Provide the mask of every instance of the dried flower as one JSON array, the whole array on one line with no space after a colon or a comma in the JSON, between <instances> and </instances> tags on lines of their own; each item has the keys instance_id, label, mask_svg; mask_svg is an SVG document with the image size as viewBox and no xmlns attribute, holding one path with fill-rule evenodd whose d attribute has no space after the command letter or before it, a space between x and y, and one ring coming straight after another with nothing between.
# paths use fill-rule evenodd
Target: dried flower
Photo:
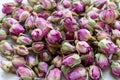
<instances>
[{"instance_id":1,"label":"dried flower","mask_svg":"<svg viewBox=\"0 0 120 80\"><path fill-rule=\"evenodd\" d=\"M112 26L116 29L120 30L120 21L115 21L114 26Z\"/></svg>"},{"instance_id":2,"label":"dried flower","mask_svg":"<svg viewBox=\"0 0 120 80\"><path fill-rule=\"evenodd\" d=\"M62 3L62 4L65 8L69 8L71 5L71 1L69 0L63 0Z\"/></svg>"},{"instance_id":3,"label":"dried flower","mask_svg":"<svg viewBox=\"0 0 120 80\"><path fill-rule=\"evenodd\" d=\"M35 53L39 53L42 52L45 46L43 42L34 42L32 45L32 49Z\"/></svg>"},{"instance_id":4,"label":"dried flower","mask_svg":"<svg viewBox=\"0 0 120 80\"><path fill-rule=\"evenodd\" d=\"M18 3L22 3L23 0L14 0Z\"/></svg>"},{"instance_id":5,"label":"dried flower","mask_svg":"<svg viewBox=\"0 0 120 80\"><path fill-rule=\"evenodd\" d=\"M38 65L38 69L43 72L47 73L48 69L48 64L45 62L39 62Z\"/></svg>"},{"instance_id":6,"label":"dried flower","mask_svg":"<svg viewBox=\"0 0 120 80\"><path fill-rule=\"evenodd\" d=\"M116 29L114 30L112 30L112 35L113 33L112 38L115 39L120 39L120 31Z\"/></svg>"},{"instance_id":7,"label":"dried flower","mask_svg":"<svg viewBox=\"0 0 120 80\"><path fill-rule=\"evenodd\" d=\"M50 53L46 52L42 52L40 55L40 56L43 61L47 61L47 62L51 60L51 56Z\"/></svg>"},{"instance_id":8,"label":"dried flower","mask_svg":"<svg viewBox=\"0 0 120 80\"><path fill-rule=\"evenodd\" d=\"M20 14L19 19L20 23L21 22L26 20L30 15L31 14L27 11L24 11Z\"/></svg>"},{"instance_id":9,"label":"dried flower","mask_svg":"<svg viewBox=\"0 0 120 80\"><path fill-rule=\"evenodd\" d=\"M52 61L53 64L57 67L61 67L62 63L62 57L60 56L56 56Z\"/></svg>"},{"instance_id":10,"label":"dried flower","mask_svg":"<svg viewBox=\"0 0 120 80\"><path fill-rule=\"evenodd\" d=\"M7 37L7 33L4 31L6 30L0 29L0 40L3 40Z\"/></svg>"},{"instance_id":11,"label":"dried flower","mask_svg":"<svg viewBox=\"0 0 120 80\"><path fill-rule=\"evenodd\" d=\"M40 0L27 0L31 6L33 6L39 3L37 2Z\"/></svg>"}]
</instances>

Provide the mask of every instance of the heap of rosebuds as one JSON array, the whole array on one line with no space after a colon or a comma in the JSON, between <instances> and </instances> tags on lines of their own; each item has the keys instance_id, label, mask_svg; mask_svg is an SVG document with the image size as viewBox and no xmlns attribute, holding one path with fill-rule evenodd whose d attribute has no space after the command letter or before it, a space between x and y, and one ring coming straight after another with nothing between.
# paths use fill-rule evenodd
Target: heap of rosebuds
<instances>
[{"instance_id":1,"label":"heap of rosebuds","mask_svg":"<svg viewBox=\"0 0 120 80\"><path fill-rule=\"evenodd\" d=\"M20 78L20 80L78 80L100 80L104 79L102 73L104 71L108 69L114 76L116 78L120 79L120 0L28 0L29 5L23 3L23 0L15 0L15 2L8 2L3 4L2 12L6 15L0 19L0 50L1 56L8 59L4 61L0 61L0 66L4 71L9 72L16 73Z\"/></svg>"}]
</instances>

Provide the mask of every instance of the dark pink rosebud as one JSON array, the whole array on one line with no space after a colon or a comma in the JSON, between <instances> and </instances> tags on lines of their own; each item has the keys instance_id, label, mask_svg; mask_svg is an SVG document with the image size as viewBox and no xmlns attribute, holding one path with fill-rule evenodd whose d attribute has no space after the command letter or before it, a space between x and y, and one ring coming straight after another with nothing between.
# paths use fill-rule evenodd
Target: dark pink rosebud
<instances>
[{"instance_id":1,"label":"dark pink rosebud","mask_svg":"<svg viewBox=\"0 0 120 80\"><path fill-rule=\"evenodd\" d=\"M81 59L79 55L77 54L71 54L67 56L63 59L62 64L66 66L73 67L80 64L81 63Z\"/></svg>"},{"instance_id":2,"label":"dark pink rosebud","mask_svg":"<svg viewBox=\"0 0 120 80\"><path fill-rule=\"evenodd\" d=\"M2 40L0 43L0 52L4 55L11 55L13 53L13 49L11 45L11 44L6 41Z\"/></svg>"},{"instance_id":3,"label":"dark pink rosebud","mask_svg":"<svg viewBox=\"0 0 120 80\"><path fill-rule=\"evenodd\" d=\"M88 74L86 69L83 67L78 67L74 69L73 68L73 72L72 70L68 75L69 80L87 80L88 75L86 74Z\"/></svg>"},{"instance_id":4,"label":"dark pink rosebud","mask_svg":"<svg viewBox=\"0 0 120 80\"><path fill-rule=\"evenodd\" d=\"M117 61L113 61L111 64L111 68L112 72L116 77L120 78L120 60L115 60Z\"/></svg>"},{"instance_id":5,"label":"dark pink rosebud","mask_svg":"<svg viewBox=\"0 0 120 80\"><path fill-rule=\"evenodd\" d=\"M30 29L35 27L34 22L35 22L34 17L35 16L30 16L26 19L25 23L25 27L26 29Z\"/></svg>"},{"instance_id":6,"label":"dark pink rosebud","mask_svg":"<svg viewBox=\"0 0 120 80\"><path fill-rule=\"evenodd\" d=\"M65 8L69 8L71 5L71 1L69 0L63 0L62 4Z\"/></svg>"},{"instance_id":7,"label":"dark pink rosebud","mask_svg":"<svg viewBox=\"0 0 120 80\"><path fill-rule=\"evenodd\" d=\"M19 67L18 66L17 72L18 76L23 80L33 80L33 79L35 76L34 72L32 71L33 70L26 67L21 67L23 66Z\"/></svg>"},{"instance_id":8,"label":"dark pink rosebud","mask_svg":"<svg viewBox=\"0 0 120 80\"><path fill-rule=\"evenodd\" d=\"M42 52L45 46L43 42L35 42L32 44L32 48L33 52L38 53Z\"/></svg>"},{"instance_id":9,"label":"dark pink rosebud","mask_svg":"<svg viewBox=\"0 0 120 80\"><path fill-rule=\"evenodd\" d=\"M38 69L43 72L47 73L48 69L48 64L45 62L39 62L38 65Z\"/></svg>"},{"instance_id":10,"label":"dark pink rosebud","mask_svg":"<svg viewBox=\"0 0 120 80\"><path fill-rule=\"evenodd\" d=\"M26 46L22 45L16 45L18 46L14 46L14 49L15 53L22 56L30 54L29 53L29 52Z\"/></svg>"},{"instance_id":11,"label":"dark pink rosebud","mask_svg":"<svg viewBox=\"0 0 120 80\"><path fill-rule=\"evenodd\" d=\"M23 11L19 16L19 21L21 22L26 20L30 15L31 14L27 11Z\"/></svg>"},{"instance_id":12,"label":"dark pink rosebud","mask_svg":"<svg viewBox=\"0 0 120 80\"><path fill-rule=\"evenodd\" d=\"M14 0L18 3L22 3L23 0Z\"/></svg>"},{"instance_id":13,"label":"dark pink rosebud","mask_svg":"<svg viewBox=\"0 0 120 80\"><path fill-rule=\"evenodd\" d=\"M41 29L34 29L31 34L31 36L34 41L38 41L42 40L43 36L42 31Z\"/></svg>"},{"instance_id":14,"label":"dark pink rosebud","mask_svg":"<svg viewBox=\"0 0 120 80\"><path fill-rule=\"evenodd\" d=\"M0 41L5 39L7 37L7 33L4 31L6 30L0 29Z\"/></svg>"},{"instance_id":15,"label":"dark pink rosebud","mask_svg":"<svg viewBox=\"0 0 120 80\"><path fill-rule=\"evenodd\" d=\"M88 66L92 65L94 61L94 57L93 52L91 52L87 53L89 54L81 55L81 62L84 66Z\"/></svg>"},{"instance_id":16,"label":"dark pink rosebud","mask_svg":"<svg viewBox=\"0 0 120 80\"><path fill-rule=\"evenodd\" d=\"M106 5L107 1L108 0L100 0L102 1L98 0L96 0L92 3L99 9L101 9Z\"/></svg>"},{"instance_id":17,"label":"dark pink rosebud","mask_svg":"<svg viewBox=\"0 0 120 80\"><path fill-rule=\"evenodd\" d=\"M82 29L78 30L78 40L82 41L86 41L90 40L92 36L91 36L90 32L86 29Z\"/></svg>"},{"instance_id":18,"label":"dark pink rosebud","mask_svg":"<svg viewBox=\"0 0 120 80\"><path fill-rule=\"evenodd\" d=\"M107 55L112 54L117 52L117 47L112 41L105 39L101 39L103 40L99 41L98 46L100 47L101 51L104 51L102 52L109 54Z\"/></svg>"},{"instance_id":19,"label":"dark pink rosebud","mask_svg":"<svg viewBox=\"0 0 120 80\"><path fill-rule=\"evenodd\" d=\"M12 34L16 36L18 36L20 33L24 33L25 31L24 27L20 24L18 23L14 24L12 26L9 30L11 33Z\"/></svg>"},{"instance_id":20,"label":"dark pink rosebud","mask_svg":"<svg viewBox=\"0 0 120 80\"><path fill-rule=\"evenodd\" d=\"M47 36L47 39L49 43L54 43L59 42L62 38L62 34L57 30L54 29L50 31Z\"/></svg>"},{"instance_id":21,"label":"dark pink rosebud","mask_svg":"<svg viewBox=\"0 0 120 80\"><path fill-rule=\"evenodd\" d=\"M120 21L115 21L114 26L112 26L116 29L120 30Z\"/></svg>"},{"instance_id":22,"label":"dark pink rosebud","mask_svg":"<svg viewBox=\"0 0 120 80\"><path fill-rule=\"evenodd\" d=\"M87 13L87 16L91 18L92 19L96 19L100 16L99 15L98 13L94 11L91 11Z\"/></svg>"},{"instance_id":23,"label":"dark pink rosebud","mask_svg":"<svg viewBox=\"0 0 120 80\"><path fill-rule=\"evenodd\" d=\"M73 11L77 13L85 12L84 11L85 9L83 4L79 1L75 1L73 2L72 11Z\"/></svg>"},{"instance_id":24,"label":"dark pink rosebud","mask_svg":"<svg viewBox=\"0 0 120 80\"><path fill-rule=\"evenodd\" d=\"M41 59L44 61L50 61L51 60L51 56L48 52L44 52L40 54Z\"/></svg>"},{"instance_id":25,"label":"dark pink rosebud","mask_svg":"<svg viewBox=\"0 0 120 80\"><path fill-rule=\"evenodd\" d=\"M57 69L59 68L55 68L51 70L50 70L48 74L45 79L46 80L61 80L62 78L62 74L61 70Z\"/></svg>"},{"instance_id":26,"label":"dark pink rosebud","mask_svg":"<svg viewBox=\"0 0 120 80\"><path fill-rule=\"evenodd\" d=\"M95 80L99 80L101 77L101 72L100 68L94 65L91 65L89 68L89 74L91 79Z\"/></svg>"},{"instance_id":27,"label":"dark pink rosebud","mask_svg":"<svg viewBox=\"0 0 120 80\"><path fill-rule=\"evenodd\" d=\"M46 11L43 11L37 14L39 16L37 17L41 17L45 19L46 19L50 16L50 12Z\"/></svg>"},{"instance_id":28,"label":"dark pink rosebud","mask_svg":"<svg viewBox=\"0 0 120 80\"><path fill-rule=\"evenodd\" d=\"M2 12L5 14L9 14L12 13L15 8L15 4L11 2L3 4Z\"/></svg>"},{"instance_id":29,"label":"dark pink rosebud","mask_svg":"<svg viewBox=\"0 0 120 80\"><path fill-rule=\"evenodd\" d=\"M109 24L114 22L117 17L117 15L115 11L111 9L107 9L109 10L105 10L100 13L100 17L102 21L108 23Z\"/></svg>"},{"instance_id":30,"label":"dark pink rosebud","mask_svg":"<svg viewBox=\"0 0 120 80\"><path fill-rule=\"evenodd\" d=\"M85 54L93 50L92 49L92 48L87 42L83 41L78 41L76 45L76 49L79 54Z\"/></svg>"},{"instance_id":31,"label":"dark pink rosebud","mask_svg":"<svg viewBox=\"0 0 120 80\"><path fill-rule=\"evenodd\" d=\"M31 45L32 43L32 41L29 37L25 36L21 36L17 38L17 43L21 45Z\"/></svg>"},{"instance_id":32,"label":"dark pink rosebud","mask_svg":"<svg viewBox=\"0 0 120 80\"><path fill-rule=\"evenodd\" d=\"M76 21L73 17L68 17L64 19L65 29L70 32L73 32L77 30L78 29L78 25Z\"/></svg>"},{"instance_id":33,"label":"dark pink rosebud","mask_svg":"<svg viewBox=\"0 0 120 80\"><path fill-rule=\"evenodd\" d=\"M19 20L19 17L24 10L20 8L15 9L12 13L12 17L15 19Z\"/></svg>"},{"instance_id":34,"label":"dark pink rosebud","mask_svg":"<svg viewBox=\"0 0 120 80\"><path fill-rule=\"evenodd\" d=\"M96 64L102 69L107 69L110 63L108 57L107 59L107 55L106 57L105 55L101 53L97 53L95 56L96 60L95 58L96 62Z\"/></svg>"},{"instance_id":35,"label":"dark pink rosebud","mask_svg":"<svg viewBox=\"0 0 120 80\"><path fill-rule=\"evenodd\" d=\"M38 58L36 56L30 55L27 57L28 64L31 68L37 65L38 63Z\"/></svg>"},{"instance_id":36,"label":"dark pink rosebud","mask_svg":"<svg viewBox=\"0 0 120 80\"><path fill-rule=\"evenodd\" d=\"M61 67L62 63L62 57L60 56L56 56L52 61L53 64L57 67Z\"/></svg>"},{"instance_id":37,"label":"dark pink rosebud","mask_svg":"<svg viewBox=\"0 0 120 80\"><path fill-rule=\"evenodd\" d=\"M14 55L12 61L13 65L16 67L18 67L26 65L26 61L24 57L18 55Z\"/></svg>"}]
</instances>

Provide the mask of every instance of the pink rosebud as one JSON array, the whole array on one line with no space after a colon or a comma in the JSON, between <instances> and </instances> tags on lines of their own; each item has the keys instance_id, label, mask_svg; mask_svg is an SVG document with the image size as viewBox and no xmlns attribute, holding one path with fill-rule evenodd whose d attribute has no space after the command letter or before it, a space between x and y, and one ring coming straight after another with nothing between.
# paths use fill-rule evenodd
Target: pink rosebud
<instances>
[{"instance_id":1,"label":"pink rosebud","mask_svg":"<svg viewBox=\"0 0 120 80\"><path fill-rule=\"evenodd\" d=\"M25 58L18 55L14 55L12 61L13 65L16 67L18 67L26 65L26 61Z\"/></svg>"},{"instance_id":2,"label":"pink rosebud","mask_svg":"<svg viewBox=\"0 0 120 80\"><path fill-rule=\"evenodd\" d=\"M26 20L30 15L31 14L27 11L23 11L19 16L19 21L21 22Z\"/></svg>"},{"instance_id":3,"label":"pink rosebud","mask_svg":"<svg viewBox=\"0 0 120 80\"><path fill-rule=\"evenodd\" d=\"M117 9L117 4L116 6L115 2L108 2L107 8L108 7L110 9Z\"/></svg>"},{"instance_id":4,"label":"pink rosebud","mask_svg":"<svg viewBox=\"0 0 120 80\"><path fill-rule=\"evenodd\" d=\"M51 70L50 71L45 79L46 80L61 80L62 78L62 74L61 70L57 69L59 68L55 68Z\"/></svg>"},{"instance_id":5,"label":"pink rosebud","mask_svg":"<svg viewBox=\"0 0 120 80\"><path fill-rule=\"evenodd\" d=\"M100 0L102 1L98 0L96 0L92 3L99 9L101 9L106 5L107 1L108 0Z\"/></svg>"},{"instance_id":6,"label":"pink rosebud","mask_svg":"<svg viewBox=\"0 0 120 80\"><path fill-rule=\"evenodd\" d=\"M91 18L92 19L96 19L100 16L99 15L98 13L94 11L89 11L91 12L88 12L87 16Z\"/></svg>"},{"instance_id":7,"label":"pink rosebud","mask_svg":"<svg viewBox=\"0 0 120 80\"><path fill-rule=\"evenodd\" d=\"M73 70L73 71L68 74L69 80L87 80L88 75L87 74L87 70L83 67L78 67L74 69Z\"/></svg>"},{"instance_id":8,"label":"pink rosebud","mask_svg":"<svg viewBox=\"0 0 120 80\"><path fill-rule=\"evenodd\" d=\"M32 44L32 48L33 52L38 53L42 52L45 46L43 42L35 42Z\"/></svg>"},{"instance_id":9,"label":"pink rosebud","mask_svg":"<svg viewBox=\"0 0 120 80\"><path fill-rule=\"evenodd\" d=\"M117 46L111 41L106 39L102 39L98 44L99 48L100 46L101 51L103 51L103 52L108 54L112 54L117 52Z\"/></svg>"},{"instance_id":10,"label":"pink rosebud","mask_svg":"<svg viewBox=\"0 0 120 80\"><path fill-rule=\"evenodd\" d=\"M62 3L65 8L69 8L71 5L71 1L69 0L63 0L63 2Z\"/></svg>"},{"instance_id":11,"label":"pink rosebud","mask_svg":"<svg viewBox=\"0 0 120 80\"><path fill-rule=\"evenodd\" d=\"M57 30L54 29L50 31L47 36L47 39L49 43L54 43L59 42L62 38L62 37L61 33Z\"/></svg>"},{"instance_id":12,"label":"pink rosebud","mask_svg":"<svg viewBox=\"0 0 120 80\"><path fill-rule=\"evenodd\" d=\"M78 40L83 41L87 41L91 39L91 36L90 32L86 29L81 29L79 30L78 31Z\"/></svg>"},{"instance_id":13,"label":"pink rosebud","mask_svg":"<svg viewBox=\"0 0 120 80\"><path fill-rule=\"evenodd\" d=\"M21 36L17 38L17 43L21 45L31 45L32 43L32 41L29 37L25 36Z\"/></svg>"},{"instance_id":14,"label":"pink rosebud","mask_svg":"<svg viewBox=\"0 0 120 80\"><path fill-rule=\"evenodd\" d=\"M12 34L16 36L18 36L20 33L24 33L25 31L24 27L20 24L18 23L14 24L12 26L9 30L11 33Z\"/></svg>"},{"instance_id":15,"label":"pink rosebud","mask_svg":"<svg viewBox=\"0 0 120 80\"><path fill-rule=\"evenodd\" d=\"M112 38L115 39L120 39L120 31L116 29L114 30L112 30L112 35L113 33Z\"/></svg>"},{"instance_id":16,"label":"pink rosebud","mask_svg":"<svg viewBox=\"0 0 120 80\"><path fill-rule=\"evenodd\" d=\"M100 16L101 20L109 24L114 22L117 17L117 15L115 11L111 9L107 9L109 10L105 10L100 13Z\"/></svg>"},{"instance_id":17,"label":"pink rosebud","mask_svg":"<svg viewBox=\"0 0 120 80\"><path fill-rule=\"evenodd\" d=\"M81 28L89 29L89 23L88 19L84 17L85 18L82 18L78 21Z\"/></svg>"},{"instance_id":18,"label":"pink rosebud","mask_svg":"<svg viewBox=\"0 0 120 80\"><path fill-rule=\"evenodd\" d=\"M26 29L30 29L35 27L34 22L35 22L34 17L35 16L30 16L26 19L25 23L25 27Z\"/></svg>"},{"instance_id":19,"label":"pink rosebud","mask_svg":"<svg viewBox=\"0 0 120 80\"><path fill-rule=\"evenodd\" d=\"M57 67L61 67L62 63L62 57L60 56L56 56L52 61L53 64Z\"/></svg>"},{"instance_id":20,"label":"pink rosebud","mask_svg":"<svg viewBox=\"0 0 120 80\"><path fill-rule=\"evenodd\" d=\"M87 42L83 41L78 41L76 45L76 49L79 54L85 54L93 50L92 49L92 48Z\"/></svg>"},{"instance_id":21,"label":"pink rosebud","mask_svg":"<svg viewBox=\"0 0 120 80\"><path fill-rule=\"evenodd\" d=\"M73 67L80 64L81 63L81 59L79 55L77 54L71 54L67 56L63 59L62 64L66 66Z\"/></svg>"},{"instance_id":22,"label":"pink rosebud","mask_svg":"<svg viewBox=\"0 0 120 80\"><path fill-rule=\"evenodd\" d=\"M40 56L43 61L47 61L47 62L51 60L51 56L48 52L44 52L40 54Z\"/></svg>"},{"instance_id":23,"label":"pink rosebud","mask_svg":"<svg viewBox=\"0 0 120 80\"><path fill-rule=\"evenodd\" d=\"M43 12L38 13L38 17L40 17L46 19L51 15L50 12L46 11L41 11Z\"/></svg>"},{"instance_id":24,"label":"pink rosebud","mask_svg":"<svg viewBox=\"0 0 120 80\"><path fill-rule=\"evenodd\" d=\"M30 69L25 67L18 67L17 72L18 76L23 80L32 80L35 76L34 72Z\"/></svg>"},{"instance_id":25,"label":"pink rosebud","mask_svg":"<svg viewBox=\"0 0 120 80\"><path fill-rule=\"evenodd\" d=\"M38 69L43 72L47 73L48 69L48 64L45 62L39 62L38 65Z\"/></svg>"},{"instance_id":26,"label":"pink rosebud","mask_svg":"<svg viewBox=\"0 0 120 80\"><path fill-rule=\"evenodd\" d=\"M96 62L96 64L102 69L107 69L110 63L108 58L103 54L101 53L97 53L95 56L96 60L95 58Z\"/></svg>"},{"instance_id":27,"label":"pink rosebud","mask_svg":"<svg viewBox=\"0 0 120 80\"><path fill-rule=\"evenodd\" d=\"M94 65L91 65L89 68L89 74L91 79L95 80L99 80L101 77L101 73L100 68Z\"/></svg>"},{"instance_id":28,"label":"pink rosebud","mask_svg":"<svg viewBox=\"0 0 120 80\"><path fill-rule=\"evenodd\" d=\"M120 21L115 21L114 26L112 26L116 29L120 30Z\"/></svg>"},{"instance_id":29,"label":"pink rosebud","mask_svg":"<svg viewBox=\"0 0 120 80\"><path fill-rule=\"evenodd\" d=\"M6 30L0 29L0 40L3 40L7 37L7 33L4 31Z\"/></svg>"},{"instance_id":30,"label":"pink rosebud","mask_svg":"<svg viewBox=\"0 0 120 80\"><path fill-rule=\"evenodd\" d=\"M78 25L76 21L73 17L67 17L67 19L66 17L64 21L65 27L65 29L70 32L73 32L77 30L78 29Z\"/></svg>"},{"instance_id":31,"label":"pink rosebud","mask_svg":"<svg viewBox=\"0 0 120 80\"><path fill-rule=\"evenodd\" d=\"M27 48L28 47L26 47L23 45L18 45L14 47L14 51L17 52L15 53L22 56L30 54L29 53L29 52Z\"/></svg>"},{"instance_id":32,"label":"pink rosebud","mask_svg":"<svg viewBox=\"0 0 120 80\"><path fill-rule=\"evenodd\" d=\"M43 36L42 31L39 29L34 29L31 34L31 36L34 41L38 41L42 40Z\"/></svg>"},{"instance_id":33,"label":"pink rosebud","mask_svg":"<svg viewBox=\"0 0 120 80\"><path fill-rule=\"evenodd\" d=\"M73 11L77 13L85 12L83 11L85 10L83 4L79 1L75 1L73 2L72 11Z\"/></svg>"},{"instance_id":34,"label":"pink rosebud","mask_svg":"<svg viewBox=\"0 0 120 80\"><path fill-rule=\"evenodd\" d=\"M3 4L2 12L5 14L9 14L12 13L15 8L15 4L11 2Z\"/></svg>"},{"instance_id":35,"label":"pink rosebud","mask_svg":"<svg viewBox=\"0 0 120 80\"><path fill-rule=\"evenodd\" d=\"M112 73L117 77L120 78L120 60L115 60L117 61L113 61L111 64Z\"/></svg>"},{"instance_id":36,"label":"pink rosebud","mask_svg":"<svg viewBox=\"0 0 120 80\"><path fill-rule=\"evenodd\" d=\"M14 0L18 3L22 3L23 0Z\"/></svg>"}]
</instances>

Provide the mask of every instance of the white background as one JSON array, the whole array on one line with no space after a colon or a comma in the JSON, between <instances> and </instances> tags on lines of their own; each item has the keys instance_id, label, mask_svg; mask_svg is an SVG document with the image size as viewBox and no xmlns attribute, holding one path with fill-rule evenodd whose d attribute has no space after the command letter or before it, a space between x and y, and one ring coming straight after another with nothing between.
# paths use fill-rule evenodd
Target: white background
<instances>
[{"instance_id":1,"label":"white background","mask_svg":"<svg viewBox=\"0 0 120 80\"><path fill-rule=\"evenodd\" d=\"M19 80L19 79L16 75L9 73L4 72L0 67L0 80ZM114 79L114 78L110 76L110 70L107 70L103 72L104 80L120 80L120 79ZM15 0L0 0L0 18L4 16L4 13L3 15L1 10L2 8L2 4L6 2L13 2ZM24 3L27 3L27 0L23 0ZM0 57L0 61L3 60L4 60L4 59Z\"/></svg>"}]
</instances>

